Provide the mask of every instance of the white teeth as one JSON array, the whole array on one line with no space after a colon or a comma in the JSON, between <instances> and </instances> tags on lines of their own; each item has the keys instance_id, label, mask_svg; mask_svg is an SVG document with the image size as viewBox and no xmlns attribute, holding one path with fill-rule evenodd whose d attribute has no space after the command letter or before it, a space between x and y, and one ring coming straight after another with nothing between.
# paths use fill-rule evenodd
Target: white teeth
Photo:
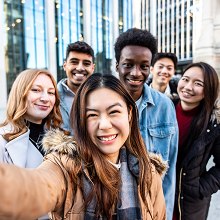
<instances>
[{"instance_id":1,"label":"white teeth","mask_svg":"<svg viewBox=\"0 0 220 220\"><path fill-rule=\"evenodd\" d=\"M83 77L85 75L83 74L76 73L75 76L79 77Z\"/></svg>"},{"instance_id":2,"label":"white teeth","mask_svg":"<svg viewBox=\"0 0 220 220\"><path fill-rule=\"evenodd\" d=\"M183 94L188 95L192 95L188 93L186 93L188 92L183 92Z\"/></svg>"},{"instance_id":3,"label":"white teeth","mask_svg":"<svg viewBox=\"0 0 220 220\"><path fill-rule=\"evenodd\" d=\"M113 140L116 136L117 135L112 135L114 136L111 136L107 138L103 137L99 137L100 140L107 141Z\"/></svg>"},{"instance_id":4,"label":"white teeth","mask_svg":"<svg viewBox=\"0 0 220 220\"><path fill-rule=\"evenodd\" d=\"M128 80L134 83L137 83L141 81L139 80L132 80L130 79Z\"/></svg>"}]
</instances>

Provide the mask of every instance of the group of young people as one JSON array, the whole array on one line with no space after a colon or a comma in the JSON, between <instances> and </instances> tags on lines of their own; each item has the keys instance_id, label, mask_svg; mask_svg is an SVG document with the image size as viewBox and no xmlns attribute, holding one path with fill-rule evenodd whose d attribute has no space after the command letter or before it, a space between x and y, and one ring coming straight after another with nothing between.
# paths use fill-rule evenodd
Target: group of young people
<instances>
[{"instance_id":1,"label":"group of young people","mask_svg":"<svg viewBox=\"0 0 220 220\"><path fill-rule=\"evenodd\" d=\"M12 87L8 100L6 121L0 126L0 161L5 163L0 163L0 219L93 219L158 219L179 220L206 219L212 194L220 189L220 122L218 97L219 83L216 71L209 65L203 62L190 64L184 72L177 86L171 83L177 64L177 57L170 53L157 53L157 41L149 31L132 28L120 35L115 43L116 68L119 78L109 74L93 73L95 68L93 49L84 42L74 42L67 47L66 59L63 65L67 78L60 81L57 86L51 74L43 69L26 70L19 74ZM216 165L207 171L206 166L212 154ZM151 71L152 83L147 79Z\"/></svg>"}]
</instances>

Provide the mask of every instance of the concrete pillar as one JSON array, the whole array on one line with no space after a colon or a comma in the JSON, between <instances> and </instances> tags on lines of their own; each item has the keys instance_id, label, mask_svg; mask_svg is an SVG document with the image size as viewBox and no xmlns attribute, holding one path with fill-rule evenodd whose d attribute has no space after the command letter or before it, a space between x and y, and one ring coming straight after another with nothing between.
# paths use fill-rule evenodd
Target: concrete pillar
<instances>
[{"instance_id":1,"label":"concrete pillar","mask_svg":"<svg viewBox=\"0 0 220 220\"><path fill-rule=\"evenodd\" d=\"M150 3L150 25L149 23L150 27L150 30L152 34L152 35L156 36L156 15L157 17L156 13L156 9L157 11L156 6L156 2L157 4L156 0L151 0ZM148 14L148 11L147 12Z\"/></svg>"},{"instance_id":2,"label":"concrete pillar","mask_svg":"<svg viewBox=\"0 0 220 220\"><path fill-rule=\"evenodd\" d=\"M1 14L0 19L0 56L1 63L0 68L0 86L1 90L0 99L1 99L0 104L0 110L1 114L6 114L5 113L5 111L7 103L7 83L6 76L5 59L5 51L4 46L5 38L4 40L5 34L4 34L6 31L4 21L4 16L3 11L4 13L3 2L4 1L0 0L0 10ZM0 123L4 121L3 120L1 120ZM2 119L2 115L1 116L0 120L1 119Z\"/></svg>"},{"instance_id":3,"label":"concrete pillar","mask_svg":"<svg viewBox=\"0 0 220 220\"><path fill-rule=\"evenodd\" d=\"M87 44L91 45L91 0L83 0L83 36L84 40Z\"/></svg>"},{"instance_id":4,"label":"concrete pillar","mask_svg":"<svg viewBox=\"0 0 220 220\"><path fill-rule=\"evenodd\" d=\"M141 26L141 15L140 17L141 11L141 0L132 0L133 16L133 27L135 28L139 28L140 30Z\"/></svg>"},{"instance_id":5,"label":"concrete pillar","mask_svg":"<svg viewBox=\"0 0 220 220\"><path fill-rule=\"evenodd\" d=\"M48 62L48 71L52 74L56 81L57 81L57 67L56 50L55 31L55 5L54 0L46 0L45 3L45 7L46 31L47 40Z\"/></svg>"},{"instance_id":6,"label":"concrete pillar","mask_svg":"<svg viewBox=\"0 0 220 220\"><path fill-rule=\"evenodd\" d=\"M203 61L208 63L213 66L214 64L214 58L213 60L214 54L214 33L213 14L212 1L208 0L203 0L203 15L202 22L201 35L196 47L196 51L195 52L193 61L196 62Z\"/></svg>"}]
</instances>

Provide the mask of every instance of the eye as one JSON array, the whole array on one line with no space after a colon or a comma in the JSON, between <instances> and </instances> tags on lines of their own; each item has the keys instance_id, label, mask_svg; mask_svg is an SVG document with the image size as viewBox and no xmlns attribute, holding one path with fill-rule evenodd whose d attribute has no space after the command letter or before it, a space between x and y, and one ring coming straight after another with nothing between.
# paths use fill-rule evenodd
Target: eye
<instances>
[{"instance_id":1,"label":"eye","mask_svg":"<svg viewBox=\"0 0 220 220\"><path fill-rule=\"evenodd\" d=\"M121 113L117 110L113 110L109 113L112 114Z\"/></svg>"},{"instance_id":2,"label":"eye","mask_svg":"<svg viewBox=\"0 0 220 220\"><path fill-rule=\"evenodd\" d=\"M74 65L78 63L77 61L71 61L71 64L75 64Z\"/></svg>"},{"instance_id":3,"label":"eye","mask_svg":"<svg viewBox=\"0 0 220 220\"><path fill-rule=\"evenodd\" d=\"M147 65L141 65L141 68L144 70L149 70L149 66Z\"/></svg>"},{"instance_id":4,"label":"eye","mask_svg":"<svg viewBox=\"0 0 220 220\"><path fill-rule=\"evenodd\" d=\"M131 68L133 65L129 63L124 63L123 65L127 68Z\"/></svg>"},{"instance_id":5,"label":"eye","mask_svg":"<svg viewBox=\"0 0 220 220\"><path fill-rule=\"evenodd\" d=\"M187 82L189 80L186 78L182 78L182 82L183 81Z\"/></svg>"},{"instance_id":6,"label":"eye","mask_svg":"<svg viewBox=\"0 0 220 220\"><path fill-rule=\"evenodd\" d=\"M91 113L87 115L87 118L93 118L97 116L98 116L98 115L94 113Z\"/></svg>"},{"instance_id":7,"label":"eye","mask_svg":"<svg viewBox=\"0 0 220 220\"><path fill-rule=\"evenodd\" d=\"M203 87L203 84L199 82L195 82L195 85L198 86Z\"/></svg>"},{"instance_id":8,"label":"eye","mask_svg":"<svg viewBox=\"0 0 220 220\"><path fill-rule=\"evenodd\" d=\"M48 92L48 94L53 95L55 95L55 92Z\"/></svg>"},{"instance_id":9,"label":"eye","mask_svg":"<svg viewBox=\"0 0 220 220\"><path fill-rule=\"evenodd\" d=\"M36 92L40 92L40 89L32 88L31 91Z\"/></svg>"},{"instance_id":10,"label":"eye","mask_svg":"<svg viewBox=\"0 0 220 220\"><path fill-rule=\"evenodd\" d=\"M90 66L92 64L90 63L84 63L85 66Z\"/></svg>"}]
</instances>

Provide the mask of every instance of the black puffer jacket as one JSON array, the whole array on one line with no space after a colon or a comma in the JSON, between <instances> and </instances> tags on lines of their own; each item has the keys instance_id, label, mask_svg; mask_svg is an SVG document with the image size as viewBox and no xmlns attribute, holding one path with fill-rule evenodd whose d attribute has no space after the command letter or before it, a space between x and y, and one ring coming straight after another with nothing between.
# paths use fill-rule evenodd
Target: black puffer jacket
<instances>
[{"instance_id":1,"label":"black puffer jacket","mask_svg":"<svg viewBox=\"0 0 220 220\"><path fill-rule=\"evenodd\" d=\"M201 136L196 140L194 142L190 149L187 153L177 172L176 186L175 201L175 210L179 216L179 220L205 220L207 217L211 196L213 193L217 192L220 188L220 101L218 101L215 108L212 113L212 116L209 123L207 128ZM210 170L206 171L206 166L212 154L213 155L215 164Z\"/></svg>"}]
</instances>

